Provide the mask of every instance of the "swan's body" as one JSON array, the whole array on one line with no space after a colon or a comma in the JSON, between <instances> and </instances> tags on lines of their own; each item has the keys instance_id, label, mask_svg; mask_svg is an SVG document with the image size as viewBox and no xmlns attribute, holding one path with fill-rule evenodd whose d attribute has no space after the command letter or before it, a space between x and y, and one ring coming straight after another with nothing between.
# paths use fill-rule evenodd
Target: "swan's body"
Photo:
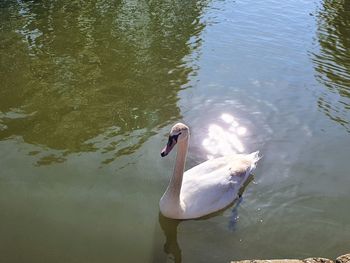
<instances>
[{"instance_id":1,"label":"swan's body","mask_svg":"<svg viewBox=\"0 0 350 263\"><path fill-rule=\"evenodd\" d=\"M255 168L256 164L259 159L258 152L250 154L240 154L222 157L206 161L192 168L184 173L184 169L188 145L189 135L189 128L185 125L180 123L175 125L172 129L167 146L162 152L162 156L167 155L177 142L178 144L178 150L174 172L167 189L160 201L160 210L163 215L170 218L179 219L184 219L197 218L214 212L224 208L233 202L237 197L240 189L248 177L251 171Z\"/></svg>"}]
</instances>

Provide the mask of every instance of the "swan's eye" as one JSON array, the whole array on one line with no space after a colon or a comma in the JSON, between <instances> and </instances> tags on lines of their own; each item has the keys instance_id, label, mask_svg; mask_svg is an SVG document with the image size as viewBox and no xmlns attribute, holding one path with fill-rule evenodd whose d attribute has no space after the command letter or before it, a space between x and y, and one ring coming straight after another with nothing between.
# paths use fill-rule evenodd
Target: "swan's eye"
<instances>
[{"instance_id":1,"label":"swan's eye","mask_svg":"<svg viewBox=\"0 0 350 263\"><path fill-rule=\"evenodd\" d=\"M179 134L175 135L173 135L173 139L177 142L178 138L181 133L181 131Z\"/></svg>"},{"instance_id":2,"label":"swan's eye","mask_svg":"<svg viewBox=\"0 0 350 263\"><path fill-rule=\"evenodd\" d=\"M175 135L169 136L169 139L168 144L171 144L173 140L177 143L179 135L182 133L180 131L180 133Z\"/></svg>"}]
</instances>

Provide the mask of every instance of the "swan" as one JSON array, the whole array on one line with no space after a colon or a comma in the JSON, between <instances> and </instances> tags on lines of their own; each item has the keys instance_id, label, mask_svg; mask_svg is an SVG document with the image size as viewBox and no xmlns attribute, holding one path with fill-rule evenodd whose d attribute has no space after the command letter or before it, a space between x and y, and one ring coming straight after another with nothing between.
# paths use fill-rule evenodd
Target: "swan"
<instances>
[{"instance_id":1,"label":"swan","mask_svg":"<svg viewBox=\"0 0 350 263\"><path fill-rule=\"evenodd\" d=\"M184 174L184 170L190 134L189 127L182 123L177 123L171 129L167 145L161 152L161 156L165 158L177 143L178 146L174 171L167 188L159 202L160 212L166 217L174 219L191 219L201 217L222 209L228 206L238 197L240 189L260 159L258 151L250 154L239 154L226 156L206 161L188 170Z\"/></svg>"}]
</instances>

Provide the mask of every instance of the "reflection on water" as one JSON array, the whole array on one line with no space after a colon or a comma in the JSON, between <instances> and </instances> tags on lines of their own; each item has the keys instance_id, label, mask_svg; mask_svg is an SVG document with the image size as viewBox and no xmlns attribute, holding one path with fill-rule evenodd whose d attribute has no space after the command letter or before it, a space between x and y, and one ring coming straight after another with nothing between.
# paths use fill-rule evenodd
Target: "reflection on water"
<instances>
[{"instance_id":1,"label":"reflection on water","mask_svg":"<svg viewBox=\"0 0 350 263\"><path fill-rule=\"evenodd\" d=\"M239 219L238 210L238 208L241 203L243 199L242 197L239 197L235 206L232 210L229 224L229 229L232 231L234 231L236 227L236 225Z\"/></svg>"},{"instance_id":2,"label":"reflection on water","mask_svg":"<svg viewBox=\"0 0 350 263\"><path fill-rule=\"evenodd\" d=\"M221 125L215 124L211 124L208 129L208 136L203 140L202 144L207 152L208 152L207 157L208 159L212 159L216 157L238 153L242 153L245 149L243 144L240 138L247 133L247 129L239 124L236 119L232 115L227 113L223 113L220 117L219 121Z\"/></svg>"},{"instance_id":3,"label":"reflection on water","mask_svg":"<svg viewBox=\"0 0 350 263\"><path fill-rule=\"evenodd\" d=\"M37 164L45 164L64 161L70 152L97 151L102 148L102 152L111 153L105 163L112 161L118 156L134 152L160 127L179 118L180 112L177 106L177 92L186 85L190 74L194 74L192 56L200 44L199 35L204 26L199 19L205 3L173 1L121 1L100 0L79 2L75 1L27 1L7 2L3 5L1 19L2 31L1 44L2 48L1 57L2 87L0 91L0 141L12 137L19 137L28 143L60 151L41 157Z\"/></svg>"},{"instance_id":4,"label":"reflection on water","mask_svg":"<svg viewBox=\"0 0 350 263\"><path fill-rule=\"evenodd\" d=\"M330 118L346 128L350 133L350 13L346 10L343 1L336 1L324 0L317 16L317 38L319 45L319 50L312 54L312 59L316 73L317 80L325 86L328 90L320 95L318 102L319 108Z\"/></svg>"},{"instance_id":5,"label":"reflection on water","mask_svg":"<svg viewBox=\"0 0 350 263\"><path fill-rule=\"evenodd\" d=\"M164 217L160 212L159 215L159 223L164 234L166 238L166 240L164 246L164 251L172 260L172 262L178 263L182 262L182 254L181 249L178 243L177 234L178 226L181 221L182 220L171 219Z\"/></svg>"}]
</instances>

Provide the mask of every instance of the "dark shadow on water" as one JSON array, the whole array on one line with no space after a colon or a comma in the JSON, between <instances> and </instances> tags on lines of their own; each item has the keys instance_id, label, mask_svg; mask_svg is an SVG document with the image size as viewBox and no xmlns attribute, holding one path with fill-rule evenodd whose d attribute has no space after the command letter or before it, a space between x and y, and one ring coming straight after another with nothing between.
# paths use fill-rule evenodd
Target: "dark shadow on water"
<instances>
[{"instance_id":1,"label":"dark shadow on water","mask_svg":"<svg viewBox=\"0 0 350 263\"><path fill-rule=\"evenodd\" d=\"M232 208L229 224L229 228L232 232L233 231L237 228L236 227L238 220L239 216L238 215L238 210L239 206L242 202L243 201L243 197L241 196L235 201L234 205L233 210Z\"/></svg>"}]
</instances>

